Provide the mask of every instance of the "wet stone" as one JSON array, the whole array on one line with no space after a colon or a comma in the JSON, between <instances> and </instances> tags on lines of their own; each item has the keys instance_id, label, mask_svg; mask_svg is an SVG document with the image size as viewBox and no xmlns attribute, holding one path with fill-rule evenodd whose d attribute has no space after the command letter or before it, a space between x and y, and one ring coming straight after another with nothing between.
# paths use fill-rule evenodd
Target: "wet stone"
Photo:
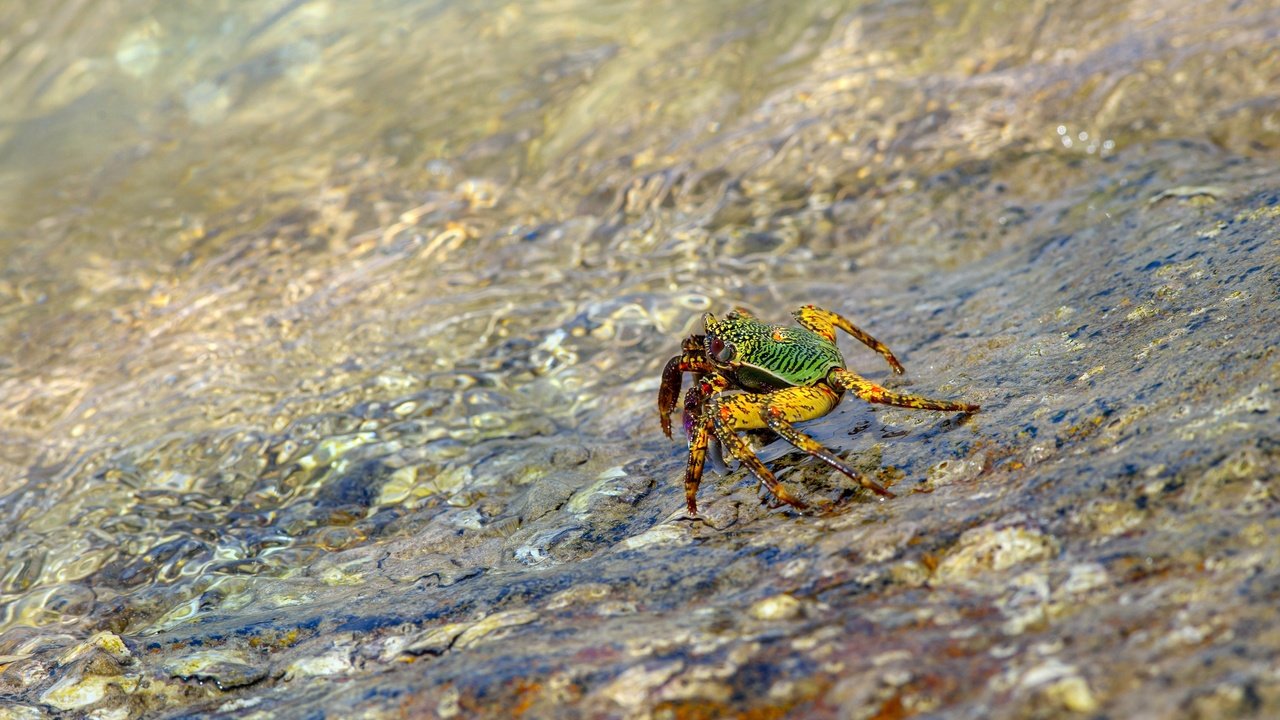
<instances>
[{"instance_id":1,"label":"wet stone","mask_svg":"<svg viewBox=\"0 0 1280 720\"><path fill-rule=\"evenodd\" d=\"M440 655L450 649L458 638L470 625L466 623L450 623L445 625L427 630L414 637L406 639L397 649L397 651L415 655L425 654Z\"/></svg>"},{"instance_id":2,"label":"wet stone","mask_svg":"<svg viewBox=\"0 0 1280 720\"><path fill-rule=\"evenodd\" d=\"M1098 704L1087 682L1075 667L1065 665L1057 661L1051 660L1044 664L1028 670L1021 682L1022 687L1032 690L1038 703L1051 710L1058 709L1084 714L1096 711Z\"/></svg>"},{"instance_id":3,"label":"wet stone","mask_svg":"<svg viewBox=\"0 0 1280 720\"><path fill-rule=\"evenodd\" d=\"M760 620L787 620L797 617L802 611L802 603L791 595L781 594L762 599L753 604L749 611L752 616Z\"/></svg>"},{"instance_id":4,"label":"wet stone","mask_svg":"<svg viewBox=\"0 0 1280 720\"><path fill-rule=\"evenodd\" d=\"M1020 564L1052 558L1057 552L1058 542L1033 526L1012 525L1008 526L987 526L968 531L961 537L958 544L938 565L936 573L939 580L950 582L961 582L975 579L982 573L990 571L1003 571Z\"/></svg>"},{"instance_id":5,"label":"wet stone","mask_svg":"<svg viewBox=\"0 0 1280 720\"><path fill-rule=\"evenodd\" d=\"M69 650L58 658L58 664L63 665L68 665L87 655L97 652L102 652L117 663L130 663L133 659L133 655L120 637L114 633L104 631L96 634L84 642Z\"/></svg>"},{"instance_id":6,"label":"wet stone","mask_svg":"<svg viewBox=\"0 0 1280 720\"><path fill-rule=\"evenodd\" d=\"M172 677L185 680L210 681L222 690L228 690L254 684L266 677L268 669L266 665L261 663L253 663L247 653L228 649L214 649L199 652L181 657L165 664L163 669Z\"/></svg>"},{"instance_id":7,"label":"wet stone","mask_svg":"<svg viewBox=\"0 0 1280 720\"><path fill-rule=\"evenodd\" d=\"M141 680L135 676L107 676L87 674L74 674L64 677L40 695L40 701L61 710L77 710L99 704L113 692L131 693L137 690Z\"/></svg>"},{"instance_id":8,"label":"wet stone","mask_svg":"<svg viewBox=\"0 0 1280 720\"><path fill-rule=\"evenodd\" d=\"M455 645L460 648L465 648L486 639L491 635L501 630L531 623L538 619L537 612L526 610L512 610L495 613L479 621L462 631L455 640Z\"/></svg>"},{"instance_id":9,"label":"wet stone","mask_svg":"<svg viewBox=\"0 0 1280 720\"><path fill-rule=\"evenodd\" d=\"M301 658L293 662L286 667L284 673L284 679L289 680L297 678L322 677L345 674L353 669L350 649L336 648L318 656Z\"/></svg>"},{"instance_id":10,"label":"wet stone","mask_svg":"<svg viewBox=\"0 0 1280 720\"><path fill-rule=\"evenodd\" d=\"M48 716L43 710L36 706L21 704L15 704L5 707L0 707L0 720L43 720Z\"/></svg>"}]
</instances>

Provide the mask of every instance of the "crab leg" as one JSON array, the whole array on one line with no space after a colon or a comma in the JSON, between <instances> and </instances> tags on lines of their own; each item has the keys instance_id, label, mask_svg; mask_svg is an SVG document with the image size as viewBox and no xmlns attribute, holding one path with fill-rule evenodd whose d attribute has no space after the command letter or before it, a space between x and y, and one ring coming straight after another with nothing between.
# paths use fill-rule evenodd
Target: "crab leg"
<instances>
[{"instance_id":1,"label":"crab leg","mask_svg":"<svg viewBox=\"0 0 1280 720\"><path fill-rule=\"evenodd\" d=\"M714 372L714 368L705 358L704 335L691 335L684 340L682 346L682 354L672 357L664 368L658 398L661 428L668 438L672 438L670 414L674 409L681 390L683 373L690 372L705 374Z\"/></svg>"},{"instance_id":2,"label":"crab leg","mask_svg":"<svg viewBox=\"0 0 1280 720\"><path fill-rule=\"evenodd\" d=\"M868 489L883 497L891 498L896 496L878 483L846 466L817 441L797 429L791 422L813 418L803 416L797 417L790 411L794 406L783 404L784 399L777 397L801 390L822 391L833 399L829 408L818 414L825 414L839 402L839 396L822 385L811 388L798 388L774 394L765 409L764 416L769 427L792 445L821 460Z\"/></svg>"},{"instance_id":3,"label":"crab leg","mask_svg":"<svg viewBox=\"0 0 1280 720\"><path fill-rule=\"evenodd\" d=\"M820 459L862 485L881 495L893 497L889 491L843 464L817 442L797 429L792 423L818 418L830 412L840 400L840 395L823 385L809 387L792 387L766 395L754 394L719 395L710 398L706 405L716 436L735 458L741 462L780 500L799 508L806 506L791 496L737 434L738 431L764 428L768 427L796 447Z\"/></svg>"},{"instance_id":4,"label":"crab leg","mask_svg":"<svg viewBox=\"0 0 1280 720\"><path fill-rule=\"evenodd\" d=\"M841 368L833 368L828 375L828 382L838 391L849 391L866 402L882 404L907 408L972 413L980 410L980 405L953 401L936 400L915 395L896 393L869 381L851 371Z\"/></svg>"},{"instance_id":5,"label":"crab leg","mask_svg":"<svg viewBox=\"0 0 1280 720\"><path fill-rule=\"evenodd\" d=\"M731 420L726 418L725 408L714 398L708 405L708 414L711 418L716 436L729 453L749 469L768 489L777 499L799 509L807 508L806 504L791 495L735 431ZM739 395L732 399L757 396L747 396ZM690 488L686 485L687 499Z\"/></svg>"},{"instance_id":6,"label":"crab leg","mask_svg":"<svg viewBox=\"0 0 1280 720\"><path fill-rule=\"evenodd\" d=\"M688 512L692 515L697 515L696 496L702 477L712 425L709 417L703 414L692 426L689 436L689 453L684 482Z\"/></svg>"},{"instance_id":7,"label":"crab leg","mask_svg":"<svg viewBox=\"0 0 1280 720\"><path fill-rule=\"evenodd\" d=\"M715 394L725 391L729 386L729 381L717 373L713 372L706 377L699 379L698 384L688 390L686 397L685 418L685 427L688 438L689 454L685 477L685 484L687 507L691 515L697 515L696 494L701 481L708 447L713 431L712 419L703 400Z\"/></svg>"},{"instance_id":8,"label":"crab leg","mask_svg":"<svg viewBox=\"0 0 1280 720\"><path fill-rule=\"evenodd\" d=\"M905 369L887 346L853 324L849 320L838 314L812 305L806 305L793 312L793 317L803 326L823 336L832 342L836 341L835 329L839 328L883 356L896 374L903 374Z\"/></svg>"}]
</instances>

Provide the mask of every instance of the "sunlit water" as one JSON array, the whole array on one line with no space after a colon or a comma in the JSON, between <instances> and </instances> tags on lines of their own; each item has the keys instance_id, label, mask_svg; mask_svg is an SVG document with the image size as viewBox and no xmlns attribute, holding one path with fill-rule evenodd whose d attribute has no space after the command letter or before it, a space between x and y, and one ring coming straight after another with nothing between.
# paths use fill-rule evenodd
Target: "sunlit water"
<instances>
[{"instance_id":1,"label":"sunlit water","mask_svg":"<svg viewBox=\"0 0 1280 720\"><path fill-rule=\"evenodd\" d=\"M1038 297L999 332L970 319L1005 302L985 270L1008 271L1059 234L1126 232L1105 201L1139 218L1159 186L1126 198L1123 186L1190 178L1245 188L1266 164L1238 168L1215 154L1274 161L1279 146L1277 11L1262 4L1221 12L1204 3L1003 4L772 2L289 2L259 3L7 3L0 6L0 528L0 657L70 646L103 629L136 640L253 610L328 602L355 610L359 564L323 566L339 553L414 540L431 551L400 580L527 568L589 556L679 510L682 449L659 435L653 409L659 370L703 312L741 303L779 322L794 305L814 301L849 313L892 346L914 348L913 391L1008 405L1037 385L1012 359L1044 351L1034 323L1089 311L1067 297ZM954 429L892 410L866 437L849 410L818 438L879 454L903 477L921 478L950 454L921 445ZM644 497L625 529L583 519L599 494ZM988 431L1014 433L1043 415L1019 407ZM658 480L599 490L646 462ZM848 354L880 382L892 379L872 354ZM1185 138L1213 152L1146 151Z\"/></svg>"}]
</instances>

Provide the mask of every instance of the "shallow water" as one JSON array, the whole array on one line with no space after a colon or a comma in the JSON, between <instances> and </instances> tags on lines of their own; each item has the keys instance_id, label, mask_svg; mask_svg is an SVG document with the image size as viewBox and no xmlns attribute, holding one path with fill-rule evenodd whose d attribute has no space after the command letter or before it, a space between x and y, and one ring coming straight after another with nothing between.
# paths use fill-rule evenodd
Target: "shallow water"
<instances>
[{"instance_id":1,"label":"shallow water","mask_svg":"<svg viewBox=\"0 0 1280 720\"><path fill-rule=\"evenodd\" d=\"M1248 716L1280 708L1274 611L1277 565L1275 312L1280 222L1280 12L1268 3L1003 3L518 3L382 2L360 6L294 1L245 6L84 3L0 6L0 405L0 706L14 717L93 711L104 717L388 714L649 716L800 715L846 717ZM816 462L775 443L761 452L799 496L841 501L830 516L764 506L741 469L708 473L699 498L707 523L681 519L684 447L661 436L654 410L660 370L704 312L741 305L777 322L810 301L846 313L900 354L909 374L897 380L872 352L844 343L851 367L901 390L983 403L971 419L846 402L806 430L900 495L877 503Z\"/></svg>"}]
</instances>

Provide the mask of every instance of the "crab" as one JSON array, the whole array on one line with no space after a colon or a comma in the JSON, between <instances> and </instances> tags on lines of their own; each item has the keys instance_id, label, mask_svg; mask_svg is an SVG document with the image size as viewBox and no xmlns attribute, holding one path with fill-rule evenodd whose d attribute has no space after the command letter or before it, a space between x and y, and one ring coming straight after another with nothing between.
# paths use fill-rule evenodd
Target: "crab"
<instances>
[{"instance_id":1,"label":"crab","mask_svg":"<svg viewBox=\"0 0 1280 720\"><path fill-rule=\"evenodd\" d=\"M668 438L672 437L671 417L680 394L684 372L693 373L695 382L684 397L683 422L688 439L689 454L684 483L689 515L697 516L696 498L711 436L762 483L777 500L801 510L808 506L786 489L737 433L768 429L799 449L819 459L883 498L893 498L893 492L850 468L817 441L800 431L794 424L830 414L848 391L866 402L946 412L975 413L981 408L977 404L928 398L890 391L847 369L837 342L836 329L847 333L882 356L897 375L905 370L889 348L839 314L808 304L791 313L799 325L770 325L740 307L718 319L710 313L703 315L704 334L693 334L683 340L681 354L672 357L664 368L658 398L661 428Z\"/></svg>"}]
</instances>

